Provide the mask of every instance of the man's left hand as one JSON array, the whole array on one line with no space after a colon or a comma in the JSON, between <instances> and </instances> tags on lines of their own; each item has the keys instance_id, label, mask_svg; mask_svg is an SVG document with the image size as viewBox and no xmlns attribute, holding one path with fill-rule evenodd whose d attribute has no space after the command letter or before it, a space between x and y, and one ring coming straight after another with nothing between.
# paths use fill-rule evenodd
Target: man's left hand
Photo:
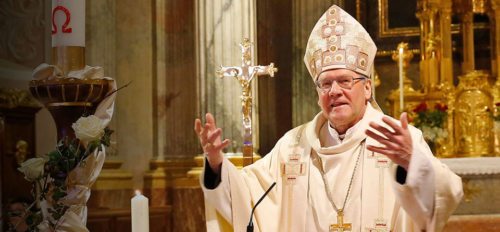
<instances>
[{"instance_id":1,"label":"man's left hand","mask_svg":"<svg viewBox=\"0 0 500 232\"><path fill-rule=\"evenodd\" d=\"M409 163L413 151L411 135L408 126L408 122L407 113L403 112L400 118L401 126L400 126L387 116L383 117L382 121L391 127L393 132L379 124L372 122L369 124L371 128L379 132L381 135L377 134L370 129L366 130L366 134L370 137L374 139L384 146L378 146L368 145L367 148L368 150L382 154L386 156L394 162L408 171Z\"/></svg>"}]
</instances>

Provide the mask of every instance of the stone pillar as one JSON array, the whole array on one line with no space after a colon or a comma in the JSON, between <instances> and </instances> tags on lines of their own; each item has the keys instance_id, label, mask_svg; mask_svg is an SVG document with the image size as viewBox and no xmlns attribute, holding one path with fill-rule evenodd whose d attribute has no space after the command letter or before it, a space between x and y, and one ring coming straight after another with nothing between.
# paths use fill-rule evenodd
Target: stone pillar
<instances>
[{"instance_id":1,"label":"stone pillar","mask_svg":"<svg viewBox=\"0 0 500 232\"><path fill-rule=\"evenodd\" d=\"M256 59L256 13L255 8L256 0L246 1L216 0L194 0L196 39L195 43L196 53L195 61L196 71L193 76L196 79L191 82L193 94L191 101L191 106L196 108L195 117L203 117L208 112L213 114L219 127L223 130L223 137L235 141L229 151L241 150L242 136L241 87L236 79L217 77L216 70L221 66L241 66L241 53L239 45L247 37L253 44L254 57L253 64L257 64ZM203 194L200 188L198 178L201 171L199 168L190 172L195 174L186 176L187 170L182 175L165 177L169 188L169 198L174 209L172 213L172 227L185 231L206 231L204 219L204 201ZM258 110L257 106L258 100L257 92L258 77L252 81L253 110L253 131L254 151L258 150ZM196 147L198 151L188 150L186 156L190 156L189 162L196 162L193 158L202 152L197 138L191 126L189 130L194 139L191 145ZM202 166L204 156L197 156L197 166ZM157 181L151 183L160 183L160 171L156 171L157 175L153 176ZM167 164L171 163L169 158ZM194 121L189 124L193 125Z\"/></svg>"},{"instance_id":2,"label":"stone pillar","mask_svg":"<svg viewBox=\"0 0 500 232\"><path fill-rule=\"evenodd\" d=\"M195 69L196 63L195 40L196 36L195 29L195 0L155 0L151 10L154 15L152 27L154 37L152 46L155 52L151 54L153 58L152 90L149 94L153 96L152 106L153 110L152 114L153 128L152 133L153 153L151 159L145 157L149 162L149 170L144 175L144 187L145 195L149 197L151 206L158 207L165 207L171 204L169 192L173 179L184 176L194 165L193 157L200 152L197 138L193 130L194 119L197 115L197 96L196 73Z\"/></svg>"},{"instance_id":3,"label":"stone pillar","mask_svg":"<svg viewBox=\"0 0 500 232\"><path fill-rule=\"evenodd\" d=\"M474 70L475 69L474 50L474 39L473 16L473 11L468 11L462 14L462 21L461 25L462 29L463 47L464 61L463 59L462 72L465 74Z\"/></svg>"},{"instance_id":4,"label":"stone pillar","mask_svg":"<svg viewBox=\"0 0 500 232\"><path fill-rule=\"evenodd\" d=\"M241 66L241 53L239 44L243 42L243 38L249 38L253 45L253 64L257 64L256 57L256 0L246 1L213 0L197 0L197 26L198 40L196 45L197 49L197 70L199 98L199 117L204 116L208 112L213 114L217 122L217 126L222 128L224 138L229 138L234 142L229 151L241 152L242 145L242 129L241 95L241 87L236 79L217 77L216 70L221 66ZM257 92L258 78L254 78L252 82L253 110L253 130L254 151L258 153L258 97Z\"/></svg>"},{"instance_id":5,"label":"stone pillar","mask_svg":"<svg viewBox=\"0 0 500 232\"><path fill-rule=\"evenodd\" d=\"M292 121L293 127L303 124L311 120L313 115L317 114L321 110L317 104L318 97L315 90L315 86L305 66L303 61L305 50L310 33L319 18L332 4L336 4L341 7L345 6L343 0L332 0L328 1L320 0L296 0L291 2L293 11L292 14L292 30L293 36L292 40L293 46L293 60L292 97Z\"/></svg>"},{"instance_id":6,"label":"stone pillar","mask_svg":"<svg viewBox=\"0 0 500 232\"><path fill-rule=\"evenodd\" d=\"M124 84L116 75L116 53L115 49L116 35L116 27L115 23L116 17L116 12L115 1L111 0L91 0L87 1L86 20L86 59L85 63L91 66L99 66L103 67L105 75L116 79L119 86ZM133 193L132 174L121 167L124 159L121 154L117 152L117 137L116 133L112 135L112 141L111 145L107 150L107 156L101 172L98 178L92 188L92 194L88 204L91 212L99 208L104 208L113 209L130 207L130 197ZM117 126L116 120L113 118L109 125L112 130L116 130ZM126 93L128 88L118 94Z\"/></svg>"}]
</instances>

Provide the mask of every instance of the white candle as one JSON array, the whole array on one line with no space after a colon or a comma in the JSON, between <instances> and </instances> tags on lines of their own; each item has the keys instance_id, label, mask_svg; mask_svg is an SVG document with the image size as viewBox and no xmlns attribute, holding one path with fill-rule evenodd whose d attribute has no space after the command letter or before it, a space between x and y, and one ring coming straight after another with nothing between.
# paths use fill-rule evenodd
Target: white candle
<instances>
[{"instance_id":1,"label":"white candle","mask_svg":"<svg viewBox=\"0 0 500 232\"><path fill-rule=\"evenodd\" d=\"M52 47L69 46L74 46L85 47L85 0L74 0L70 1L52 0L52 18L51 22L52 38Z\"/></svg>"},{"instance_id":2,"label":"white candle","mask_svg":"<svg viewBox=\"0 0 500 232\"><path fill-rule=\"evenodd\" d=\"M400 99L400 112L403 112L404 102L404 97L403 78L403 49L401 46L399 49L399 81Z\"/></svg>"},{"instance_id":3,"label":"white candle","mask_svg":"<svg viewBox=\"0 0 500 232\"><path fill-rule=\"evenodd\" d=\"M149 217L148 198L142 195L140 191L136 190L135 194L137 195L131 199L131 203L132 225L132 232L149 232Z\"/></svg>"}]
</instances>

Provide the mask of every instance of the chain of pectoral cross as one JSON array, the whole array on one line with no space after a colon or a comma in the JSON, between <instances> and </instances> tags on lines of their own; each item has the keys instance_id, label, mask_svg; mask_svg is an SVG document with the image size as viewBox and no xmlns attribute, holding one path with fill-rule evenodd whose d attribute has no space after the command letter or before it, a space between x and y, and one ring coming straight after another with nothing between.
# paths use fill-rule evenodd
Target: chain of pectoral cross
<instances>
[{"instance_id":1,"label":"chain of pectoral cross","mask_svg":"<svg viewBox=\"0 0 500 232\"><path fill-rule=\"evenodd\" d=\"M344 215L344 211L345 207L352 185L359 162L362 153L364 153L365 147L365 139L361 143L360 148L354 169L352 174L347 192L342 207L339 209L335 204L333 200L333 196L331 192L326 178L326 174L323 168L323 165L320 157L316 153L316 156L319 161L319 168L324 184L327 194L327 196L332 206L337 213L337 223L330 225L329 231L333 231L342 232L347 231L351 231L352 227L352 223L344 223L343 219Z\"/></svg>"}]
</instances>

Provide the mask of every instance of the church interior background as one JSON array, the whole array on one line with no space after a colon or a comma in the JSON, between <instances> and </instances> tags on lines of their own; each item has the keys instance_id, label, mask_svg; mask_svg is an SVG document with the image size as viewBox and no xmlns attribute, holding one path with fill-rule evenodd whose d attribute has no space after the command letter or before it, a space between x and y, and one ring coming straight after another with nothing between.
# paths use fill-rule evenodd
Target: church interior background
<instances>
[{"instance_id":1,"label":"church interior background","mask_svg":"<svg viewBox=\"0 0 500 232\"><path fill-rule=\"evenodd\" d=\"M447 224L446 231L478 231L496 231L500 230L500 161L492 157L500 155L500 84L500 18L500 1L496 0L330 0L254 0L242 1L220 0L156 0L142 1L86 0L85 35L85 64L103 67L106 75L114 78L120 86L132 82L117 94L114 117L109 126L115 131L102 172L92 188L87 225L90 231L130 231L130 201L135 189L140 189L149 198L151 231L205 231L203 198L198 179L202 160L199 156L202 152L193 129L194 119L208 112L213 113L226 138L235 141L226 151L235 163L241 162L237 155L241 152L241 90L236 80L217 78L216 69L222 65L239 65L242 60L238 45L245 37L254 42L254 64L274 64L280 70L272 77L259 77L252 82L254 151L261 156L265 155L285 132L312 119L319 109L313 84L302 61L308 36L317 19L332 4L338 4L361 22L374 39L378 47L373 80L375 84L376 99L385 113L396 116L404 109L415 119L423 110L423 102L431 112L435 107L446 114L439 131L447 136L436 135L432 142L436 153L463 179L465 198ZM0 0L0 147L2 227L5 227L5 203L14 198L30 198L30 185L16 169L23 160L52 151L56 142L55 123L47 110L30 95L28 88L33 69L43 62L50 63L52 55L50 29L51 0ZM401 104L399 78L403 78L404 104Z\"/></svg>"}]
</instances>

